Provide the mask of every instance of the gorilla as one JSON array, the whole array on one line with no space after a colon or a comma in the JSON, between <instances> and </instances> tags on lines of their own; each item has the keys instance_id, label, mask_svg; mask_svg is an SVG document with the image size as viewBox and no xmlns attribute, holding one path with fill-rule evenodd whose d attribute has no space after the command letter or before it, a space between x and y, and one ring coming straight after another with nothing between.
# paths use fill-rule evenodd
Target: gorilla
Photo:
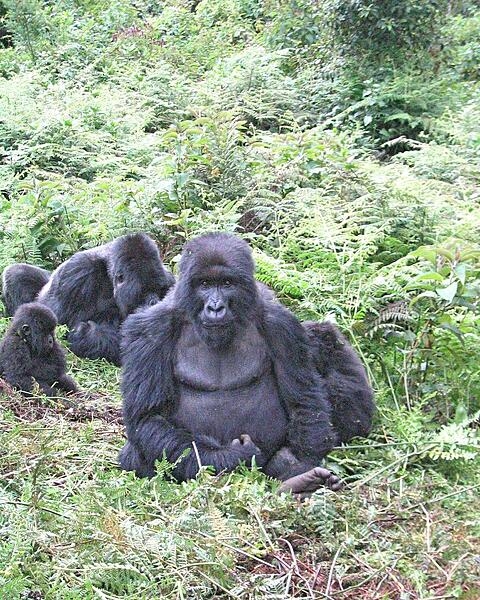
<instances>
[{"instance_id":1,"label":"gorilla","mask_svg":"<svg viewBox=\"0 0 480 600\"><path fill-rule=\"evenodd\" d=\"M249 246L239 238L229 234L213 233L196 238L187 244L181 257L179 281L163 302L129 317L123 325L122 378L123 412L128 440L119 456L121 468L134 471L140 476L154 476L155 461L163 457L175 464L172 475L180 481L195 477L200 465L212 465L217 472L232 470L242 461L250 466L254 460L268 475L284 481L281 488L301 495L310 493L322 485L338 490L341 486L340 479L318 464L340 439L333 427L325 382L313 364L313 355L306 331L291 313L255 283L254 265Z\"/></svg>"},{"instance_id":2,"label":"gorilla","mask_svg":"<svg viewBox=\"0 0 480 600\"><path fill-rule=\"evenodd\" d=\"M366 437L371 430L375 406L373 399L373 391L370 385L365 369L356 353L336 326L329 322L321 322L307 321L302 323L310 343L310 353L313 364L324 382L331 411L332 424L338 436L338 442L345 443L356 437ZM261 282L257 282L257 289L265 301L279 302L273 291Z\"/></svg>"},{"instance_id":3,"label":"gorilla","mask_svg":"<svg viewBox=\"0 0 480 600\"><path fill-rule=\"evenodd\" d=\"M43 392L48 396L57 396L59 389L68 392L77 392L78 388L74 380L66 374L66 366L65 352L55 337L55 328L58 323L53 311L39 303L26 303L18 308L4 338L0 344L0 375L12 386L26 393L32 393L35 380Z\"/></svg>"},{"instance_id":4,"label":"gorilla","mask_svg":"<svg viewBox=\"0 0 480 600\"><path fill-rule=\"evenodd\" d=\"M86 358L104 358L115 364L120 365L120 326L126 316L141 307L152 305L160 301L174 282L173 276L165 270L156 245L150 237L142 232L123 236L98 247L78 252L56 269L36 296L37 300L51 309L56 315L59 322L68 326L70 330L68 338L71 349L76 355ZM28 291L22 291L22 284L27 276L19 264L7 268L3 277L5 297L13 297L17 303L22 294L28 295ZM25 265L31 271L39 268Z\"/></svg>"},{"instance_id":5,"label":"gorilla","mask_svg":"<svg viewBox=\"0 0 480 600\"><path fill-rule=\"evenodd\" d=\"M44 269L24 263L17 263L6 268L3 273L2 280L2 298L7 316L13 316L19 306L26 303L34 301L41 290L48 281L50 277L50 272Z\"/></svg>"},{"instance_id":6,"label":"gorilla","mask_svg":"<svg viewBox=\"0 0 480 600\"><path fill-rule=\"evenodd\" d=\"M335 326L328 322L319 323L311 321L302 323L310 341L310 347L313 363L325 383L331 410L332 424L339 437L339 442L346 443L354 437L366 437L369 433L371 428L375 406L373 399L373 391L369 383L365 369L357 355L345 338Z\"/></svg>"}]
</instances>

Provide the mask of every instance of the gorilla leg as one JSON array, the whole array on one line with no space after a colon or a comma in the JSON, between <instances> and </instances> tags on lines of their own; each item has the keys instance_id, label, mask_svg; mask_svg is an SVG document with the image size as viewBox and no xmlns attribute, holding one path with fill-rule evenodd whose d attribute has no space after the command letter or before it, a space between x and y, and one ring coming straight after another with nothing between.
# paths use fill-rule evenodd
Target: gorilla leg
<instances>
[{"instance_id":1,"label":"gorilla leg","mask_svg":"<svg viewBox=\"0 0 480 600\"><path fill-rule=\"evenodd\" d=\"M92 321L82 322L78 323L75 327L68 335L68 342L73 353L82 358L96 359L103 358L117 366L121 365L120 352L120 321L115 319L111 322L104 322L96 323Z\"/></svg>"},{"instance_id":2,"label":"gorilla leg","mask_svg":"<svg viewBox=\"0 0 480 600\"><path fill-rule=\"evenodd\" d=\"M321 487L325 486L334 491L338 490L342 487L342 483L340 479L326 468L315 466L311 461L302 461L296 458L293 454L287 447L283 447L275 454L266 466L264 470L267 475L278 479L283 482L279 489L279 492L290 491L294 494L298 494L302 498L307 497Z\"/></svg>"},{"instance_id":3,"label":"gorilla leg","mask_svg":"<svg viewBox=\"0 0 480 600\"><path fill-rule=\"evenodd\" d=\"M147 462L145 458L137 448L131 442L127 442L120 452L119 455L119 461L122 469L128 471L134 471L138 477L153 477L155 474L155 470L153 466Z\"/></svg>"},{"instance_id":4,"label":"gorilla leg","mask_svg":"<svg viewBox=\"0 0 480 600\"><path fill-rule=\"evenodd\" d=\"M24 263L19 263L8 266L4 271L2 277L2 286L3 300L5 307L7 316L12 316L20 305L34 301L42 288L48 281L50 276L50 272L44 269Z\"/></svg>"},{"instance_id":5,"label":"gorilla leg","mask_svg":"<svg viewBox=\"0 0 480 600\"><path fill-rule=\"evenodd\" d=\"M74 393L80 391L76 383L73 378L66 374L62 374L58 379L58 381L53 386L66 392L70 392Z\"/></svg>"}]
</instances>

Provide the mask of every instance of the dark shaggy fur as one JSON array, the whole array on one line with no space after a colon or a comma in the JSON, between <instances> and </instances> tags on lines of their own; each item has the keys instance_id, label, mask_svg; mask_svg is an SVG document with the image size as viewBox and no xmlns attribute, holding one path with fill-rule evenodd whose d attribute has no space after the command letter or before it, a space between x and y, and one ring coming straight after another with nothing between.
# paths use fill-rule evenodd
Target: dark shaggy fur
<instances>
[{"instance_id":1,"label":"dark shaggy fur","mask_svg":"<svg viewBox=\"0 0 480 600\"><path fill-rule=\"evenodd\" d=\"M18 308L4 338L0 344L0 373L3 378L14 387L25 392L32 392L35 381L47 396L56 396L59 390L74 392L78 389L76 384L72 378L66 374L66 362L64 350L55 338L56 317L50 309L38 303L27 303Z\"/></svg>"},{"instance_id":2,"label":"dark shaggy fur","mask_svg":"<svg viewBox=\"0 0 480 600\"><path fill-rule=\"evenodd\" d=\"M332 423L340 438L340 442L347 442L355 436L364 437L370 432L375 406L373 400L373 391L370 385L364 368L359 358L346 339L332 323L305 322L303 325L310 340L312 356L315 366L325 382L328 393L328 398L332 408Z\"/></svg>"},{"instance_id":3,"label":"dark shaggy fur","mask_svg":"<svg viewBox=\"0 0 480 600\"><path fill-rule=\"evenodd\" d=\"M122 389L124 404L124 418L128 440L120 455L121 466L142 476L153 476L155 469L154 462L164 456L171 462L179 461L173 473L179 481L194 477L198 470L198 458L202 465L211 465L218 471L234 469L242 460L249 465L253 458L270 475L285 479L316 466L338 440L331 424L331 416L324 383L312 363L309 341L302 325L290 312L256 285L251 251L244 241L228 234L209 234L193 240L185 246L180 265L180 276L177 285L163 302L128 318L123 327L123 366ZM189 455L180 458L189 449Z\"/></svg>"},{"instance_id":4,"label":"dark shaggy fur","mask_svg":"<svg viewBox=\"0 0 480 600\"><path fill-rule=\"evenodd\" d=\"M2 298L5 308L6 315L11 317L20 305L34 301L40 291L48 281L50 276L50 272L42 268L22 263L18 263L10 266L5 269L2 276Z\"/></svg>"},{"instance_id":5,"label":"dark shaggy fur","mask_svg":"<svg viewBox=\"0 0 480 600\"><path fill-rule=\"evenodd\" d=\"M162 299L174 282L174 278L163 266L157 246L149 236L143 233L125 235L99 247L78 252L56 269L38 294L37 300L52 309L60 323L68 325L70 332L68 339L72 351L79 356L89 358L105 358L116 365L120 364L120 326L125 317L139 308L153 304ZM16 279L9 277L3 293L12 294L28 293L21 291L25 271L18 269Z\"/></svg>"}]
</instances>

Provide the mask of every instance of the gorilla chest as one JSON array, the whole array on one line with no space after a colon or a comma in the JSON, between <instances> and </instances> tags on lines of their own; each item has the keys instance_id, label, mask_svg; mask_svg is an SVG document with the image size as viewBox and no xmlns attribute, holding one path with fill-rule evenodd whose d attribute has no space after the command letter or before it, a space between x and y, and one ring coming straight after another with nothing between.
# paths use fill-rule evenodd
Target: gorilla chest
<instances>
[{"instance_id":1,"label":"gorilla chest","mask_svg":"<svg viewBox=\"0 0 480 600\"><path fill-rule=\"evenodd\" d=\"M222 443L229 443L234 438L244 433L249 434L255 443L263 449L279 447L286 436L287 418L280 401L270 358L264 340L252 324L238 335L230 348L221 350L211 349L198 337L191 326L185 327L180 340L175 365L175 376L178 392L178 400L172 418L175 424L186 428L194 434L210 435Z\"/></svg>"}]
</instances>

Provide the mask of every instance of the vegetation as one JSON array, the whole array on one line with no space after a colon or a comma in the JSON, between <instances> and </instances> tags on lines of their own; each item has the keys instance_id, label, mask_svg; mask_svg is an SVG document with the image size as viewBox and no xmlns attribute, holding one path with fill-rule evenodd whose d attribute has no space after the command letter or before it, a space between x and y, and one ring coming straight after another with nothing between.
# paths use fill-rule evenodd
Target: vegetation
<instances>
[{"instance_id":1,"label":"vegetation","mask_svg":"<svg viewBox=\"0 0 480 600\"><path fill-rule=\"evenodd\" d=\"M348 484L338 495L323 489L303 505L274 493L276 484L259 472L238 472L220 477L204 471L197 481L177 486L168 480L168 465L161 465L158 477L146 482L118 470L115 459L122 442L117 368L68 355L73 374L87 392L74 403L21 398L3 386L0 395L0 598L47 600L181 598L266 598L427 599L480 597L479 541L480 287L480 82L480 19L475 1L277 0L163 0L0 0L0 269L17 260L53 268L77 250L99 244L127 231L146 230L156 237L173 269L184 240L210 229L236 231L254 247L258 274L300 318L335 319L364 359L376 391L378 411L373 435L333 452L326 461Z\"/></svg>"}]
</instances>

